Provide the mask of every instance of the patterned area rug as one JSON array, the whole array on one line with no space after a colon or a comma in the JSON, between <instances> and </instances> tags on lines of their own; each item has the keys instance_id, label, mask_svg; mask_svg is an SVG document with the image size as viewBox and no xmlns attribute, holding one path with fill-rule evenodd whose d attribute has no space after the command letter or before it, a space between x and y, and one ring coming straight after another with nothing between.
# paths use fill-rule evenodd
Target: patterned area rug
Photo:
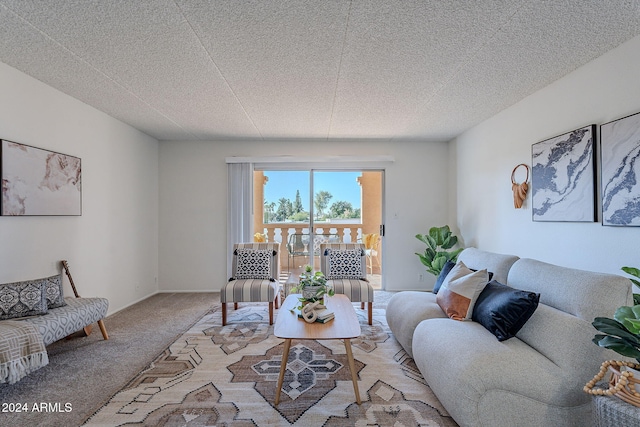
<instances>
[{"instance_id":1,"label":"patterned area rug","mask_svg":"<svg viewBox=\"0 0 640 427\"><path fill-rule=\"evenodd\" d=\"M365 312L355 305L361 325L362 335L352 342L362 404L356 403L343 341L293 340L279 405L274 405L276 388L284 342L273 335L273 326L269 326L266 304L244 304L236 311L229 309L228 324L222 328L220 308L204 317L165 351L162 355L91 416L83 425L96 426L142 425L147 426L395 426L456 426L423 379L413 362L394 339L386 323L384 309L374 309L373 326L368 326Z\"/></svg>"}]
</instances>

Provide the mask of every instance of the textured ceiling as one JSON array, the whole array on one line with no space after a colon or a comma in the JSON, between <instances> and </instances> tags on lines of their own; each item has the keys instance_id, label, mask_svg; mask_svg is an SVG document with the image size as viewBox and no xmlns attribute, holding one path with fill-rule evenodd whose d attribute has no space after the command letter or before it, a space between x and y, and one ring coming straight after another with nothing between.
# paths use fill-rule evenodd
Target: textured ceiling
<instances>
[{"instance_id":1,"label":"textured ceiling","mask_svg":"<svg viewBox=\"0 0 640 427\"><path fill-rule=\"evenodd\" d=\"M321 139L448 140L640 33L640 2L615 0L503 0L293 0L0 0L0 60L160 140L226 140Z\"/></svg>"}]
</instances>

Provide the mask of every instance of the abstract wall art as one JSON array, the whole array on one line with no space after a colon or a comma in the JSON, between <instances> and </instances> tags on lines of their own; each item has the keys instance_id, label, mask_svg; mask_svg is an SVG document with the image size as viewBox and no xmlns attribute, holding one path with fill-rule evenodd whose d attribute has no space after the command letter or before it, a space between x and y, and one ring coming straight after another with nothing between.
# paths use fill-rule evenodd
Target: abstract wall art
<instances>
[{"instance_id":1,"label":"abstract wall art","mask_svg":"<svg viewBox=\"0 0 640 427\"><path fill-rule=\"evenodd\" d=\"M4 216L68 215L81 215L81 159L71 156L1 139L0 144L0 171L2 196L0 200L0 214Z\"/></svg>"},{"instance_id":2,"label":"abstract wall art","mask_svg":"<svg viewBox=\"0 0 640 427\"><path fill-rule=\"evenodd\" d=\"M601 151L602 221L603 225L616 226L640 226L640 165L640 112L605 124L601 125Z\"/></svg>"},{"instance_id":3,"label":"abstract wall art","mask_svg":"<svg viewBox=\"0 0 640 427\"><path fill-rule=\"evenodd\" d=\"M594 146L596 125L589 125L567 133L532 145L532 195L533 221L592 222L596 221L595 152Z\"/></svg>"}]
</instances>

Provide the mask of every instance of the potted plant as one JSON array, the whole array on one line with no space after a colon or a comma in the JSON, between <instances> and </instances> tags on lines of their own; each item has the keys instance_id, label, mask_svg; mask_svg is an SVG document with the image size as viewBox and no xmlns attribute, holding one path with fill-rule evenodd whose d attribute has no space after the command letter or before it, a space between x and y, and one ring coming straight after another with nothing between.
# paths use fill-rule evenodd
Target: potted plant
<instances>
[{"instance_id":1,"label":"potted plant","mask_svg":"<svg viewBox=\"0 0 640 427\"><path fill-rule=\"evenodd\" d=\"M613 350L619 354L636 359L640 364L640 294L633 293L633 297L635 305L631 307L627 306L622 306L618 308L614 314L613 319L602 317L595 318L592 325L603 334L598 334L594 337L593 342L601 347L607 348ZM633 276L640 278L640 269L629 267L622 267L623 271ZM633 279L629 279L635 284L640 286L640 281Z\"/></svg>"},{"instance_id":2,"label":"potted plant","mask_svg":"<svg viewBox=\"0 0 640 427\"><path fill-rule=\"evenodd\" d=\"M291 289L292 292L298 292L302 294L301 298L299 299L303 305L309 303L323 300L325 295L332 296L334 295L334 290L331 286L327 285L327 279L321 271L313 272L313 267L310 265L306 265L303 272L299 277L299 284Z\"/></svg>"},{"instance_id":3,"label":"potted plant","mask_svg":"<svg viewBox=\"0 0 640 427\"><path fill-rule=\"evenodd\" d=\"M640 354L640 305L635 305L631 307L625 306L619 307L616 311L613 319L602 317L595 318L592 324L601 333L595 335L592 341L600 347L610 349L623 356L634 358L638 363L610 360L603 363L600 372L589 382L585 385L584 390L588 393L596 395L615 395L623 400L636 406L640 406ZM597 382L602 380L607 371L611 372L610 386L608 390L594 388Z\"/></svg>"},{"instance_id":4,"label":"potted plant","mask_svg":"<svg viewBox=\"0 0 640 427\"><path fill-rule=\"evenodd\" d=\"M427 267L427 271L433 275L438 276L447 261L455 262L459 253L464 249L460 248L453 250L449 250L457 244L458 239L451 231L448 225L440 227L432 227L427 235L417 234L415 237L427 245L424 253L416 253L422 263Z\"/></svg>"},{"instance_id":5,"label":"potted plant","mask_svg":"<svg viewBox=\"0 0 640 427\"><path fill-rule=\"evenodd\" d=\"M631 357L635 359L640 363L640 305L635 305L631 307L627 306L622 306L617 309L612 319L604 317L596 317L592 323L595 328L601 333L595 335L592 341L599 346L610 349L623 356Z\"/></svg>"},{"instance_id":6,"label":"potted plant","mask_svg":"<svg viewBox=\"0 0 640 427\"><path fill-rule=\"evenodd\" d=\"M632 267L622 267L621 269L628 274L633 276L637 278L640 278L640 269ZM634 293L633 296L634 300L634 304L636 305L640 304L640 294L638 294ZM640 281L635 279L629 279L638 287L640 287Z\"/></svg>"},{"instance_id":7,"label":"potted plant","mask_svg":"<svg viewBox=\"0 0 640 427\"><path fill-rule=\"evenodd\" d=\"M640 352L640 303L640 294L633 293L634 306L620 306L614 314L613 319L604 317L596 317L592 324L600 333L595 335L592 341L598 346L612 350L623 356L636 359L637 363L622 361L608 361L603 364L599 373L585 387L585 391L594 394L616 395L623 400L636 406L640 406ZM613 373L609 390L594 390L594 385L603 378L607 370ZM629 267L622 267L623 271L636 277L640 277L640 270ZM637 280L631 279L636 285L640 285Z\"/></svg>"}]
</instances>

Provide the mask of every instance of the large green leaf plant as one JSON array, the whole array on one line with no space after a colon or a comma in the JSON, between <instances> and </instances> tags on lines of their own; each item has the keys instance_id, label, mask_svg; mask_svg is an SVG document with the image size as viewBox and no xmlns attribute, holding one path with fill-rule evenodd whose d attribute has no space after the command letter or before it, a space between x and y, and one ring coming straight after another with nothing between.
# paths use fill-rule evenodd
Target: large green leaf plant
<instances>
[{"instance_id":1,"label":"large green leaf plant","mask_svg":"<svg viewBox=\"0 0 640 427\"><path fill-rule=\"evenodd\" d=\"M640 364L640 294L633 293L634 306L622 306L618 308L614 314L613 319L602 317L595 318L592 324L602 334L596 334L592 341L601 347L610 349L621 355L633 358ZM640 270L632 267L622 267L623 271L635 277L640 278ZM634 279L630 279L635 285L640 286L640 281Z\"/></svg>"},{"instance_id":2,"label":"large green leaf plant","mask_svg":"<svg viewBox=\"0 0 640 427\"><path fill-rule=\"evenodd\" d=\"M464 249L462 248L451 250L458 242L458 238L452 233L448 225L440 227L432 227L427 234L417 234L415 237L427 245L424 253L416 253L422 263L426 267L428 272L437 277L448 260L455 262L459 253Z\"/></svg>"},{"instance_id":3,"label":"large green leaf plant","mask_svg":"<svg viewBox=\"0 0 640 427\"><path fill-rule=\"evenodd\" d=\"M640 269L633 267L622 267L621 269L626 273L630 275L640 279ZM634 293L633 296L634 300L634 304L636 305L640 304L640 294L638 294ZM629 279L638 287L640 287L640 281L635 279Z\"/></svg>"}]
</instances>

